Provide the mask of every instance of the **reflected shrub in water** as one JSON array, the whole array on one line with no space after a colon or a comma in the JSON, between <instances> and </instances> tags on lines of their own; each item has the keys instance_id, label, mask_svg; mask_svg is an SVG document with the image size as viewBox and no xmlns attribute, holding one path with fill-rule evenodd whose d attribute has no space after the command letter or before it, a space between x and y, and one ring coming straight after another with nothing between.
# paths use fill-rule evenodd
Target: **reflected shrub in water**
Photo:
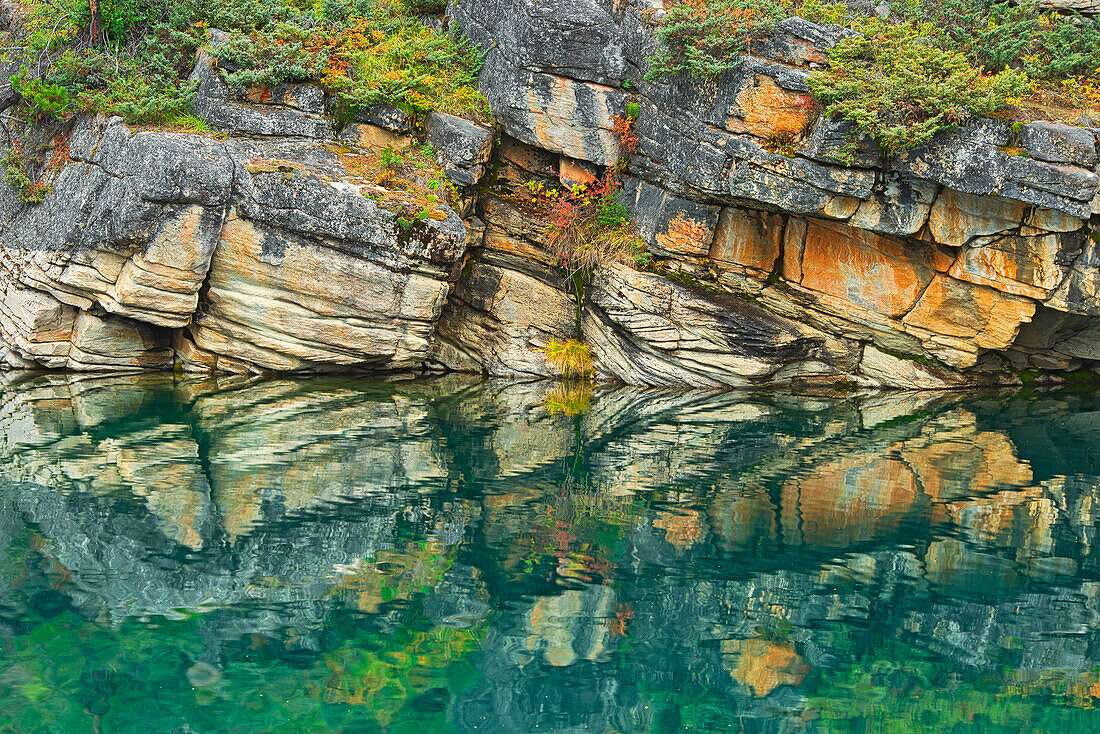
<instances>
[{"instance_id":1,"label":"reflected shrub in water","mask_svg":"<svg viewBox=\"0 0 1100 734\"><path fill-rule=\"evenodd\" d=\"M569 381L556 386L548 392L543 400L543 404L551 414L561 414L568 417L573 417L581 414L588 408L593 396L592 386L586 382Z\"/></svg>"}]
</instances>

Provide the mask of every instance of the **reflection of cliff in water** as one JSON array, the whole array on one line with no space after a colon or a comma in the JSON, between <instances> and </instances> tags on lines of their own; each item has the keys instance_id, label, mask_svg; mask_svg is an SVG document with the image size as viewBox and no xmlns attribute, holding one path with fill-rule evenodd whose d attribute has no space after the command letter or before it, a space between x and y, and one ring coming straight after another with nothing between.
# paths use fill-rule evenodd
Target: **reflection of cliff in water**
<instances>
[{"instance_id":1,"label":"reflection of cliff in water","mask_svg":"<svg viewBox=\"0 0 1100 734\"><path fill-rule=\"evenodd\" d=\"M304 651L327 649L332 615L352 613L379 624L413 605L435 626L485 630L471 659L484 682L447 703L455 721L465 728L643 731L678 707L657 705L658 691L681 690L698 717L732 715L813 728L805 714L833 677L887 645L904 645L964 670L1010 670L1026 685L1029 671L1057 669L1076 681L1100 664L1100 589L1094 552L1100 427L1100 400L1077 396L876 395L832 399L728 393L681 393L598 387L563 407L557 385L443 379L396 385L353 381L175 382L167 376L32 379L0 393L0 549L10 546L26 523L64 577L67 600L88 619L205 614L207 644L231 649L240 636L294 630L294 644ZM3 578L0 609L24 605L12 579Z\"/></svg>"}]
</instances>

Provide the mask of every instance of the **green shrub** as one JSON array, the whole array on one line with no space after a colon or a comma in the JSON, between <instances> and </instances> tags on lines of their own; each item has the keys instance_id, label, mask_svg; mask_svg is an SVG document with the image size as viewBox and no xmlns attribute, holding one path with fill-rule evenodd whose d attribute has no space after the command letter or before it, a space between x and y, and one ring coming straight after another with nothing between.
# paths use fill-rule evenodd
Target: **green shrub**
<instances>
[{"instance_id":1,"label":"green shrub","mask_svg":"<svg viewBox=\"0 0 1100 734\"><path fill-rule=\"evenodd\" d=\"M1100 69L1100 22L1096 18L1040 11L1037 0L1022 0L1018 2L982 0L894 0L893 10L903 18L916 23L926 23L936 29L941 47L966 54L973 64L992 72L1013 68L1025 70L1035 80L1054 81L1076 76L1090 76Z\"/></svg>"},{"instance_id":2,"label":"green shrub","mask_svg":"<svg viewBox=\"0 0 1100 734\"><path fill-rule=\"evenodd\" d=\"M865 34L842 40L831 50L829 70L812 74L807 82L828 114L853 121L859 131L870 135L887 154L894 154L928 142L938 132L954 128L976 115L987 115L998 112L1029 91L1030 86L1026 73L1009 69L987 77L961 53L940 48L931 29L907 22L893 25L875 19L866 26Z\"/></svg>"},{"instance_id":3,"label":"green shrub","mask_svg":"<svg viewBox=\"0 0 1100 734\"><path fill-rule=\"evenodd\" d=\"M700 78L715 78L723 73L740 67L740 56L750 51L753 44L766 40L778 22L790 14L788 6L774 0L682 0L669 8L658 24L656 33L662 44L656 55L649 59L651 68L647 75L649 79L685 71Z\"/></svg>"},{"instance_id":4,"label":"green shrub","mask_svg":"<svg viewBox=\"0 0 1100 734\"><path fill-rule=\"evenodd\" d=\"M29 113L63 116L79 111L118 114L133 123L169 122L186 113L196 89L185 82L195 63L196 52L206 41L206 28L226 31L229 39L210 52L225 64L227 82L238 89L271 86L284 82L315 80L338 99L337 114L349 114L355 108L384 101L415 113L437 109L471 117L488 118L487 105L475 87L480 55L456 36L431 30L420 21L420 12L437 12L440 3L428 0L100 0L103 40L90 43L86 32L91 21L88 0L30 0L20 42L26 47L26 59L44 69L40 80L26 82L24 89Z\"/></svg>"},{"instance_id":5,"label":"green shrub","mask_svg":"<svg viewBox=\"0 0 1100 734\"><path fill-rule=\"evenodd\" d=\"M326 0L321 4L320 15L273 21L258 29L241 28L231 31L229 40L211 52L234 71L226 74L226 81L235 88L266 86L307 79L317 79L344 113L377 103L392 104L414 114L436 109L465 116L488 118L488 108L475 86L483 58L476 50L452 34L438 32L424 25L409 4L394 0Z\"/></svg>"},{"instance_id":6,"label":"green shrub","mask_svg":"<svg viewBox=\"0 0 1100 734\"><path fill-rule=\"evenodd\" d=\"M40 203L50 191L50 186L35 181L27 174L23 161L15 150L10 150L4 161L4 178L7 183L14 188L20 200L26 203L35 204Z\"/></svg>"},{"instance_id":7,"label":"green shrub","mask_svg":"<svg viewBox=\"0 0 1100 734\"><path fill-rule=\"evenodd\" d=\"M40 118L46 116L51 116L60 120L66 119L71 113L73 109L73 101L68 89L61 85L45 81L39 78L26 80L27 72L25 66L20 72L11 78L12 88L21 95L28 109L28 115L32 118Z\"/></svg>"}]
</instances>

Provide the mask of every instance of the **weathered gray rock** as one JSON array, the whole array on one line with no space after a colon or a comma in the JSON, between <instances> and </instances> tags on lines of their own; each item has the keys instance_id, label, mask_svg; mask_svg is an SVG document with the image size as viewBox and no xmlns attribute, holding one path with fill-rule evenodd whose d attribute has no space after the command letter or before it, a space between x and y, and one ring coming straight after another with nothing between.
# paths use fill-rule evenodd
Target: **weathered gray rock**
<instances>
[{"instance_id":1,"label":"weathered gray rock","mask_svg":"<svg viewBox=\"0 0 1100 734\"><path fill-rule=\"evenodd\" d=\"M411 131L411 122L408 114L399 108L386 104L374 104L357 110L354 115L355 121L374 125L394 132L407 133Z\"/></svg>"},{"instance_id":2,"label":"weathered gray rock","mask_svg":"<svg viewBox=\"0 0 1100 734\"><path fill-rule=\"evenodd\" d=\"M331 121L323 114L323 105L310 93L296 95L288 92L282 98L269 96L261 101L251 103L244 101L228 87L218 74L214 61L208 54L200 51L194 71L188 81L198 83L196 96L192 104L192 111L213 127L235 134L266 136L294 136L322 139L334 137ZM280 98L292 104L279 103Z\"/></svg>"},{"instance_id":3,"label":"weathered gray rock","mask_svg":"<svg viewBox=\"0 0 1100 734\"><path fill-rule=\"evenodd\" d=\"M144 327L133 336L141 344L159 343L160 357L139 360L140 347L123 346L120 324L135 323L103 316L103 311L161 327L179 327L191 322L230 196L234 165L224 143L192 135L132 133L117 119L84 120L73 135L70 150L71 161L53 181L52 192L41 205L23 208L9 223L0 237L0 282L5 291L7 318L3 334L8 350L28 362L55 367L68 349L87 352L88 358L73 356L65 367L111 365L104 339L116 339L120 366L171 366L161 350L169 340L167 332L155 337ZM75 339L91 340L92 346L84 349ZM42 314L57 314L46 319L56 326L45 327ZM88 336L94 332L110 335L102 338ZM44 353L46 342L54 345Z\"/></svg>"},{"instance_id":4,"label":"weathered gray rock","mask_svg":"<svg viewBox=\"0 0 1100 734\"><path fill-rule=\"evenodd\" d=\"M1024 148L1032 158L1053 163L1071 164L1089 169L1097 163L1096 139L1092 131L1080 127L1056 123L1034 122L1021 126L1020 139Z\"/></svg>"},{"instance_id":5,"label":"weathered gray rock","mask_svg":"<svg viewBox=\"0 0 1100 734\"><path fill-rule=\"evenodd\" d=\"M471 186L479 180L491 153L495 134L493 130L456 116L432 111L428 116L426 122L427 139L436 151L439 163L443 165L449 180L459 186Z\"/></svg>"}]
</instances>

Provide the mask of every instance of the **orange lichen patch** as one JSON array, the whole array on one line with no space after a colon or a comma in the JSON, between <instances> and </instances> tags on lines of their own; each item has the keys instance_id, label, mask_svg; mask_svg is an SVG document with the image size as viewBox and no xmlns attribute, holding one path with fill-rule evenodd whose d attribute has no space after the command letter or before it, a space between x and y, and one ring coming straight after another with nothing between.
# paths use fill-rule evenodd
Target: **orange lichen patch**
<instances>
[{"instance_id":1,"label":"orange lichen patch","mask_svg":"<svg viewBox=\"0 0 1100 734\"><path fill-rule=\"evenodd\" d=\"M818 466L809 475L788 481L782 490L785 534L792 535L791 540L829 547L840 547L872 539L895 529L903 515L911 511L919 493L917 477L909 466L899 459L868 452L854 454Z\"/></svg>"},{"instance_id":2,"label":"orange lichen patch","mask_svg":"<svg viewBox=\"0 0 1100 734\"><path fill-rule=\"evenodd\" d=\"M250 88L244 91L241 97L246 101L254 103L271 103L273 99L272 91L270 87L260 87L256 88Z\"/></svg>"},{"instance_id":3,"label":"orange lichen patch","mask_svg":"<svg viewBox=\"0 0 1100 734\"><path fill-rule=\"evenodd\" d=\"M722 263L732 263L770 273L780 255L784 228L783 217L777 214L726 207L720 214L709 256L720 267Z\"/></svg>"},{"instance_id":4,"label":"orange lichen patch","mask_svg":"<svg viewBox=\"0 0 1100 734\"><path fill-rule=\"evenodd\" d=\"M802 285L810 289L849 301L861 307L892 317L900 317L911 308L932 278L934 271L919 251L916 259L907 253L904 244L891 238L837 224L812 221L808 223L801 263Z\"/></svg>"},{"instance_id":5,"label":"orange lichen patch","mask_svg":"<svg viewBox=\"0 0 1100 734\"><path fill-rule=\"evenodd\" d=\"M768 695L781 685L799 685L809 669L792 647L759 639L739 640L735 639L722 641L722 651L728 661L726 665L734 679L751 689L756 696L761 697ZM734 660L737 664L732 667Z\"/></svg>"},{"instance_id":6,"label":"orange lichen patch","mask_svg":"<svg viewBox=\"0 0 1100 734\"><path fill-rule=\"evenodd\" d=\"M682 212L669 222L666 233L656 235L655 239L664 249L670 252L701 257L707 256L710 251L713 235L712 231L703 223L687 217Z\"/></svg>"},{"instance_id":7,"label":"orange lichen patch","mask_svg":"<svg viewBox=\"0 0 1100 734\"><path fill-rule=\"evenodd\" d=\"M702 514L698 511L689 509L680 511L659 511L654 521L654 526L665 531L665 540L679 549L685 549L700 543L705 538L706 530Z\"/></svg>"},{"instance_id":8,"label":"orange lichen patch","mask_svg":"<svg viewBox=\"0 0 1100 734\"><path fill-rule=\"evenodd\" d=\"M758 75L754 86L743 91L737 98L744 130L757 137L764 139L796 139L802 136L817 114L811 95L786 90L778 86L771 78ZM731 128L740 127L735 117L730 123Z\"/></svg>"}]
</instances>

